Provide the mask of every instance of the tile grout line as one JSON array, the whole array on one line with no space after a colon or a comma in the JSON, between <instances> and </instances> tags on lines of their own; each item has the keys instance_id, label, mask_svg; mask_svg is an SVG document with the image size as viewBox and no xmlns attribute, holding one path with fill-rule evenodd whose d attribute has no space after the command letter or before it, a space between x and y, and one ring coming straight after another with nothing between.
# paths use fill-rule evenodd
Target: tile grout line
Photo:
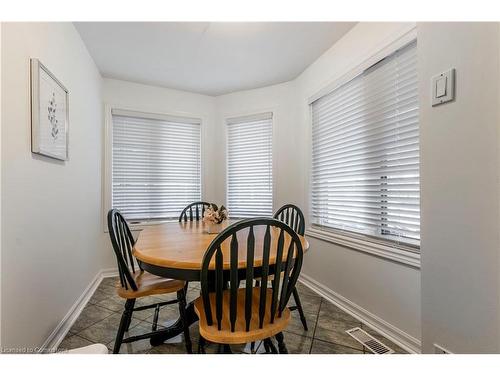
<instances>
[{"instance_id":1,"label":"tile grout line","mask_svg":"<svg viewBox=\"0 0 500 375\"><path fill-rule=\"evenodd\" d=\"M81 332L88 329L110 317L114 314L122 315L121 313L115 311L108 308L89 301L84 308L85 309L89 305L106 310L111 313L111 314L103 318L93 322L93 323L86 327L81 329L76 332L71 332L71 327L68 333L63 339L63 342L67 338L74 336L78 336L79 338L84 339L88 341L93 343L97 343L95 341L80 335ZM140 322L129 328L132 328L138 325L142 322L149 324L153 324L145 319L134 318ZM96 290L97 291L102 284L102 281ZM113 341L113 338L110 342L105 344L106 346ZM106 294L108 293L103 293ZM152 316L148 317L149 318Z\"/></svg>"},{"instance_id":2,"label":"tile grout line","mask_svg":"<svg viewBox=\"0 0 500 375\"><path fill-rule=\"evenodd\" d=\"M345 313L354 319L356 320L351 323L359 323L360 324L360 328L364 329L367 328L372 329L368 325L358 320L348 313ZM404 350L402 349L396 344L382 334L378 334L381 336L386 340L391 343L391 345L399 348L403 350L404 354L409 354ZM332 342L336 345L341 345L341 346L360 351L362 350L355 348L346 345ZM322 299L321 306L322 306L324 302L331 303L322 297ZM323 342L328 343L332 343L328 341L321 339L316 339ZM321 296L315 292L312 292L314 296ZM363 354L367 354L367 353L363 346ZM342 320L342 321L350 323L352 322L350 321L346 321Z\"/></svg>"},{"instance_id":3,"label":"tile grout line","mask_svg":"<svg viewBox=\"0 0 500 375\"><path fill-rule=\"evenodd\" d=\"M323 340L318 338L319 339L314 339L320 341L323 343L330 344L331 344L345 348L352 350L358 351L360 355L361 354L365 354L362 350L358 349L345 345L333 342ZM337 354L346 354L344 353L334 353Z\"/></svg>"},{"instance_id":4,"label":"tile grout line","mask_svg":"<svg viewBox=\"0 0 500 375\"><path fill-rule=\"evenodd\" d=\"M343 347L359 351L363 354L365 354L364 349L363 351L357 348L347 345L331 341L328 341L324 339L316 338L316 331L320 313L324 302L327 302L322 296L320 305L320 309L318 313L317 321L315 329L313 338L314 340L318 340L322 342L332 344L339 345ZM358 321L356 322L344 321L340 319L336 321L341 321L347 323L354 323L358 324L359 323L361 329L363 323ZM333 333L336 330L332 330ZM347 315L351 316L350 314Z\"/></svg>"},{"instance_id":5,"label":"tile grout line","mask_svg":"<svg viewBox=\"0 0 500 375\"><path fill-rule=\"evenodd\" d=\"M114 314L121 314L107 308L96 304L89 301L82 311L89 305L103 309L107 310L107 311L111 312L111 314L102 319L100 319L94 322L90 325L82 329L81 329L77 332L73 333L73 335L76 335L89 341L94 342L94 341L79 335L81 332L95 325L96 324L101 322L108 318ZM102 281L101 283L96 290L97 291L102 284ZM69 332L67 333L71 333L71 327ZM63 340L68 336L66 335Z\"/></svg>"},{"instance_id":6,"label":"tile grout line","mask_svg":"<svg viewBox=\"0 0 500 375\"><path fill-rule=\"evenodd\" d=\"M98 323L99 323L108 318L113 315L111 314L104 318L94 322L90 325L84 328L79 330L79 331L73 333L73 335L78 335L79 337L79 333L80 333L85 330L93 326ZM71 329L70 327L70 331L67 333L70 333ZM108 311L110 311L109 309ZM89 341L91 341L90 339ZM65 337L66 339L66 336Z\"/></svg>"},{"instance_id":7,"label":"tile grout line","mask_svg":"<svg viewBox=\"0 0 500 375\"><path fill-rule=\"evenodd\" d=\"M324 340L325 339L316 338L316 332L318 324L320 312L321 312L321 307L323 306L324 298L322 298L320 304L320 308L318 312L315 329L314 328L313 341L314 343L314 340L318 340L322 342L332 344L341 346L347 348L359 351L364 354L364 352L357 348L352 347L348 345L342 344L335 342ZM312 343L311 345L311 352L312 350ZM363 323L359 322L360 325Z\"/></svg>"},{"instance_id":8,"label":"tile grout line","mask_svg":"<svg viewBox=\"0 0 500 375\"><path fill-rule=\"evenodd\" d=\"M318 323L319 317L323 303L323 297L321 297L320 301L320 305L316 316L316 320L315 322L314 329L312 337L310 349L308 354L311 354L313 345L315 339L316 331Z\"/></svg>"},{"instance_id":9,"label":"tile grout line","mask_svg":"<svg viewBox=\"0 0 500 375\"><path fill-rule=\"evenodd\" d=\"M360 327L363 331L364 329L364 325L361 321L360 326ZM365 345L363 345L363 354L366 354L365 347Z\"/></svg>"}]
</instances>

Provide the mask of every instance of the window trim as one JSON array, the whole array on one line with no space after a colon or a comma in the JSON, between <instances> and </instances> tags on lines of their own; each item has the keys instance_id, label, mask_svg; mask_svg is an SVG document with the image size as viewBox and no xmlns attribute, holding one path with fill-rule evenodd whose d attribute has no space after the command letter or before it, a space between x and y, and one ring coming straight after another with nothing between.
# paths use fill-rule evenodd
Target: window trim
<instances>
[{"instance_id":1,"label":"window trim","mask_svg":"<svg viewBox=\"0 0 500 375\"><path fill-rule=\"evenodd\" d=\"M312 170L311 166L312 158L312 111L311 104L318 99L328 94L361 74L367 69L411 42L417 39L417 32L416 23L402 30L400 35L384 41L375 51L371 51L364 56L359 64L326 83L323 82L323 86L307 97L304 104L308 106L307 117L308 124L307 139L306 181L307 221L306 235L351 249L363 252L420 269L420 246L415 246L393 243L389 241L378 241L366 235L350 233L332 228L324 228L311 224Z\"/></svg>"},{"instance_id":2,"label":"window trim","mask_svg":"<svg viewBox=\"0 0 500 375\"><path fill-rule=\"evenodd\" d=\"M270 112L272 114L271 129L272 137L271 141L272 157L272 179L273 183L272 190L272 212L274 213L276 209L276 193L277 189L276 187L277 183L276 178L276 151L276 141L275 143L278 117L276 107L264 107L255 109L237 112L230 112L222 114L223 127L223 139L224 143L222 146L224 149L224 203L227 208L228 206L228 172L227 168L228 158L228 120L236 118L252 116ZM231 217L231 213L229 213L230 219ZM238 217L233 219L239 219Z\"/></svg>"},{"instance_id":3,"label":"window trim","mask_svg":"<svg viewBox=\"0 0 500 375\"><path fill-rule=\"evenodd\" d=\"M160 111L150 108L134 108L126 106L106 103L104 106L104 140L103 145L104 151L102 180L103 188L103 200L102 225L104 233L108 233L107 222L107 214L112 206L112 154L113 132L112 112L115 111L133 112L145 114L152 117L156 115L159 117L186 117L197 118L201 120L200 161L200 167L201 199L203 200L206 194L205 187L205 169L204 158L206 138L206 130L204 124L208 123L206 116L196 113L172 111ZM166 220L145 221L138 223L130 224L131 231L141 230L147 227L175 221L172 219L164 219Z\"/></svg>"},{"instance_id":4,"label":"window trim","mask_svg":"<svg viewBox=\"0 0 500 375\"><path fill-rule=\"evenodd\" d=\"M414 248L384 241L380 241L370 238L366 238L362 235L359 236L333 229L325 229L314 226L309 226L306 230L306 235L314 238L355 250L391 260L395 262L404 264L415 268L420 269L420 253L415 252Z\"/></svg>"}]
</instances>

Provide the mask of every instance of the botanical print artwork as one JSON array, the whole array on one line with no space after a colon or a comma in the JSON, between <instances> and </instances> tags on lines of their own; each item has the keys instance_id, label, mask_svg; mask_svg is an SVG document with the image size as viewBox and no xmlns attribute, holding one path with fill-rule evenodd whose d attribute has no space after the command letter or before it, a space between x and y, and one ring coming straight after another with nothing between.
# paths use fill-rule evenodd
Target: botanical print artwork
<instances>
[{"instance_id":1,"label":"botanical print artwork","mask_svg":"<svg viewBox=\"0 0 500 375\"><path fill-rule=\"evenodd\" d=\"M32 88L32 150L33 152L61 160L68 160L68 92L60 82L36 59L31 59Z\"/></svg>"},{"instance_id":2,"label":"botanical print artwork","mask_svg":"<svg viewBox=\"0 0 500 375\"><path fill-rule=\"evenodd\" d=\"M40 136L39 143L41 151L45 154L62 159L66 159L66 129L65 125L66 103L66 93L50 75L42 69L40 72L40 97L39 101L40 121Z\"/></svg>"},{"instance_id":3,"label":"botanical print artwork","mask_svg":"<svg viewBox=\"0 0 500 375\"><path fill-rule=\"evenodd\" d=\"M56 140L58 136L59 131L58 124L58 120L56 116L57 102L56 104L55 92L52 92L52 96L49 102L49 106L47 107L48 113L48 119L51 126L51 135L54 140Z\"/></svg>"}]
</instances>

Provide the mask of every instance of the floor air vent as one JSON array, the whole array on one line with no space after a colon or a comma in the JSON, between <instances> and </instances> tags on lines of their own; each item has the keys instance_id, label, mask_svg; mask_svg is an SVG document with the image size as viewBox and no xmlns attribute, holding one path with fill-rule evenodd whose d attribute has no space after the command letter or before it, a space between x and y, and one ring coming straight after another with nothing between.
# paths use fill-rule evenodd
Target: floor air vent
<instances>
[{"instance_id":1,"label":"floor air vent","mask_svg":"<svg viewBox=\"0 0 500 375\"><path fill-rule=\"evenodd\" d=\"M376 354L390 354L394 353L394 351L372 336L359 327L355 327L346 331L349 335L366 347L372 352Z\"/></svg>"}]
</instances>

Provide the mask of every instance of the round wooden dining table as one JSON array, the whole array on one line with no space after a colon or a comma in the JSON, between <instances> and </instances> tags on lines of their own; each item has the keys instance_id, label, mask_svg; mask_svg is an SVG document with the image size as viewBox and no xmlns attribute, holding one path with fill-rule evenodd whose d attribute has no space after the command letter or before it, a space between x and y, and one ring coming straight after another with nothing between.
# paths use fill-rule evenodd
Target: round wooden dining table
<instances>
[{"instance_id":1,"label":"round wooden dining table","mask_svg":"<svg viewBox=\"0 0 500 375\"><path fill-rule=\"evenodd\" d=\"M207 233L208 226L201 221L188 221L186 222L170 222L149 226L141 231L134 246L133 253L145 271L162 277L188 281L199 281L201 268L204 255L211 242L217 235ZM183 333L182 324L179 320L172 325L164 329L158 330L156 335L151 338L151 345L158 345L171 338ZM257 269L261 261L265 226L256 226L254 230L255 238L255 250L254 263ZM242 232L237 234L242 238L239 249L239 268L244 269L246 265L246 233ZM271 229L271 248L270 265L274 264L276 248L275 243L279 235L276 228ZM187 305L187 312L188 321L192 324L198 320L192 302ZM227 244L223 243L221 248L225 259L230 258L225 254L229 254L229 240ZM309 246L308 242L303 236L299 236L304 252L308 250ZM221 224L223 228L237 222L230 220ZM288 248L286 242L286 238L284 249ZM229 260L227 265L229 269Z\"/></svg>"}]
</instances>

